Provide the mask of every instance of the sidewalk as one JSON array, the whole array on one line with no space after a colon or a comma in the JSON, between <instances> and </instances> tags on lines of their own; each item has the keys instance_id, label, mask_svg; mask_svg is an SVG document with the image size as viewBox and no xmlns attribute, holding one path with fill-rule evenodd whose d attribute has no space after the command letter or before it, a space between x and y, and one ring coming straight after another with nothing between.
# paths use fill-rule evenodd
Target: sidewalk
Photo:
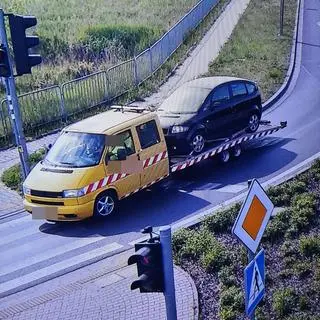
<instances>
[{"instance_id":1,"label":"sidewalk","mask_svg":"<svg viewBox=\"0 0 320 320\"><path fill-rule=\"evenodd\" d=\"M166 319L166 313L164 297L162 293L141 293L137 290L130 291L131 282L137 278L136 266L125 266L129 251L119 258L113 257L99 263L99 268L90 273L90 266L58 278L11 296L1 299L0 319L11 319L20 320L55 319L72 320L76 319L95 320L99 319L104 320L111 319L135 320ZM179 320L198 320L198 298L195 286L189 275L180 268L175 267L175 279L177 312ZM99 271L102 264L110 267L115 260L122 260L122 267L110 272ZM76 273L80 273L82 277L73 283L69 280L77 277ZM130 254L134 251L130 250Z\"/></svg>"},{"instance_id":2,"label":"sidewalk","mask_svg":"<svg viewBox=\"0 0 320 320\"><path fill-rule=\"evenodd\" d=\"M174 75L168 79L168 81L159 88L159 91L146 98L144 102L136 102L133 104L143 106L152 104L157 105L163 101L173 90L185 82L206 73L208 70L209 63L217 57L221 48L229 38L240 17L247 7L251 0L232 0L214 24L206 34L197 47L192 51L190 55L180 67L176 70ZM12 191L8 191L0 181L0 216L23 208L20 196L16 193ZM11 148L10 150L0 151L0 175L6 169L19 162L19 156L16 148ZM27 143L28 152L31 153L41 148L45 144L53 143L59 135L56 133L34 141Z\"/></svg>"}]
</instances>

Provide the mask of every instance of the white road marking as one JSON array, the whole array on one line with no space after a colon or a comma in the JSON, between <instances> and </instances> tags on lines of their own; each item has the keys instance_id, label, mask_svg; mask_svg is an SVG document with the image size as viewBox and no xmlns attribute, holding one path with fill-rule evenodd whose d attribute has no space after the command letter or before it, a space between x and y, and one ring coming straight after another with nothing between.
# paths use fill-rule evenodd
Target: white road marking
<instances>
[{"instance_id":1,"label":"white road marking","mask_svg":"<svg viewBox=\"0 0 320 320\"><path fill-rule=\"evenodd\" d=\"M9 264L5 264L1 263L0 268L0 276L3 276L7 274L29 266L33 264L39 263L52 258L58 255L66 253L73 250L78 249L85 246L106 238L103 235L98 237L82 238L81 239L73 240L57 247L50 249L46 250L44 247L42 252L35 254L37 255L32 255L32 251L27 258L18 261L14 261ZM45 241L45 239L39 239L36 241L41 242Z\"/></svg>"},{"instance_id":2,"label":"white road marking","mask_svg":"<svg viewBox=\"0 0 320 320\"><path fill-rule=\"evenodd\" d=\"M105 254L122 248L123 246L115 242L91 251L90 251L60 262L51 265L47 267L33 272L21 277L2 283L0 287L0 296L6 293L9 291L17 288L31 283L31 282L39 280L48 276L64 270L70 267L74 266L91 259L105 255Z\"/></svg>"},{"instance_id":3,"label":"white road marking","mask_svg":"<svg viewBox=\"0 0 320 320\"><path fill-rule=\"evenodd\" d=\"M233 185L228 185L221 188L215 189L214 191L229 193L237 193L242 191L246 189L247 187L244 185L240 184L237 184Z\"/></svg>"}]
</instances>

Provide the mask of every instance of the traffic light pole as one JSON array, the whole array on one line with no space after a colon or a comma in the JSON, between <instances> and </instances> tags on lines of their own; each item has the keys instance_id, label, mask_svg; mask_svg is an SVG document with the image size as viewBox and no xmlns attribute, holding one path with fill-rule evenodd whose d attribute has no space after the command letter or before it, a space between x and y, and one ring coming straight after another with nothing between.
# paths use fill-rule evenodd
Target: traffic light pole
<instances>
[{"instance_id":1,"label":"traffic light pole","mask_svg":"<svg viewBox=\"0 0 320 320\"><path fill-rule=\"evenodd\" d=\"M159 229L160 233L160 240L162 248L163 265L164 275L164 292L166 307L167 316L167 320L177 320L176 299L175 295L174 276L173 263L171 235L171 226L164 226Z\"/></svg>"},{"instance_id":2,"label":"traffic light pole","mask_svg":"<svg viewBox=\"0 0 320 320\"><path fill-rule=\"evenodd\" d=\"M23 177L25 180L30 170L28 160L28 154L25 137L23 131L20 111L18 99L16 92L15 79L13 75L13 71L11 59L9 53L8 57L11 74L9 77L5 77L4 80L6 89L6 93L8 105L8 110L10 115L16 143L20 159ZM9 52L9 48L5 26L4 13L2 9L0 9L0 39L6 50Z\"/></svg>"}]
</instances>

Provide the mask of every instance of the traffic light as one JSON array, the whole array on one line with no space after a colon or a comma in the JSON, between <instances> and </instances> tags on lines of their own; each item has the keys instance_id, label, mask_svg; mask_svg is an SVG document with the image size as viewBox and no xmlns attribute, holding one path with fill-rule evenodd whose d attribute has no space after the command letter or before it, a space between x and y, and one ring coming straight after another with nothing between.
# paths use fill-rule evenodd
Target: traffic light
<instances>
[{"instance_id":1,"label":"traffic light","mask_svg":"<svg viewBox=\"0 0 320 320\"><path fill-rule=\"evenodd\" d=\"M128 261L128 265L135 264L136 262L137 266L138 274L139 278L131 283L131 290L139 288L141 292L164 292L164 277L162 255L161 246L161 242L146 242L144 243L139 243L135 244L135 254L129 257Z\"/></svg>"},{"instance_id":2,"label":"traffic light","mask_svg":"<svg viewBox=\"0 0 320 320\"><path fill-rule=\"evenodd\" d=\"M29 49L39 45L39 38L36 36L30 36L26 35L26 29L36 25L37 21L36 17L32 16L27 16L15 15L11 14L13 15L9 15L9 22L11 34L12 44L16 68L16 72L18 76L25 74L31 73L31 68L41 63L42 59L39 54L35 54L29 53Z\"/></svg>"},{"instance_id":3,"label":"traffic light","mask_svg":"<svg viewBox=\"0 0 320 320\"><path fill-rule=\"evenodd\" d=\"M0 45L0 77L8 77L12 74L11 73L9 62L8 54L5 47L2 45Z\"/></svg>"}]
</instances>

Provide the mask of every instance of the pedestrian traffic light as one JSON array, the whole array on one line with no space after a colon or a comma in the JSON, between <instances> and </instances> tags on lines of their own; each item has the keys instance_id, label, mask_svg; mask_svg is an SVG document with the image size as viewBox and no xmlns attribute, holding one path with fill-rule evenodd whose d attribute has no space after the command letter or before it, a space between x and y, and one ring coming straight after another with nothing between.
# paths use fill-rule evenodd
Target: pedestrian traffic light
<instances>
[{"instance_id":1,"label":"pedestrian traffic light","mask_svg":"<svg viewBox=\"0 0 320 320\"><path fill-rule=\"evenodd\" d=\"M145 242L135 244L135 254L131 255L128 260L128 265L135 264L136 262L137 266L138 274L139 278L131 283L131 290L139 288L141 292L164 292L164 277L162 256L161 243L159 242Z\"/></svg>"},{"instance_id":2,"label":"pedestrian traffic light","mask_svg":"<svg viewBox=\"0 0 320 320\"><path fill-rule=\"evenodd\" d=\"M8 54L6 48L2 45L0 45L0 77L8 77L12 74L11 73L9 62Z\"/></svg>"},{"instance_id":3,"label":"pedestrian traffic light","mask_svg":"<svg viewBox=\"0 0 320 320\"><path fill-rule=\"evenodd\" d=\"M14 15L9 15L9 20L14 58L16 69L16 74L19 76L25 74L31 73L31 68L41 63L42 59L39 54L35 54L29 53L29 49L33 48L39 44L39 38L36 36L30 36L26 35L26 29L36 25L37 21L36 17L32 16L28 16Z\"/></svg>"}]
</instances>

